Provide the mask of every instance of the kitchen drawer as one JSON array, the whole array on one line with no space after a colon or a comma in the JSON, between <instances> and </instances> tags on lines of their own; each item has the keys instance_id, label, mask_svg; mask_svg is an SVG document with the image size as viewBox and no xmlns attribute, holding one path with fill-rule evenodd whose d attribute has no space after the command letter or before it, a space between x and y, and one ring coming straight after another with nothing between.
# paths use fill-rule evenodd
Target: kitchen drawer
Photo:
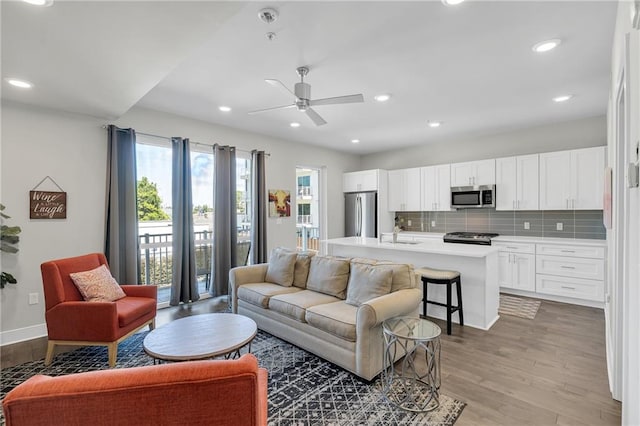
<instances>
[{"instance_id":1,"label":"kitchen drawer","mask_svg":"<svg viewBox=\"0 0 640 426\"><path fill-rule=\"evenodd\" d=\"M591 279L596 280L604 280L604 260L567 257L536 255L536 273L541 274Z\"/></svg>"},{"instance_id":2,"label":"kitchen drawer","mask_svg":"<svg viewBox=\"0 0 640 426\"><path fill-rule=\"evenodd\" d=\"M537 244L536 251L537 255L545 255L562 256L586 258L605 259L605 247L597 246L580 246L568 245L546 244Z\"/></svg>"},{"instance_id":3,"label":"kitchen drawer","mask_svg":"<svg viewBox=\"0 0 640 426\"><path fill-rule=\"evenodd\" d=\"M519 243L496 242L491 244L498 248L500 252L505 252L531 254L535 254L535 244Z\"/></svg>"},{"instance_id":4,"label":"kitchen drawer","mask_svg":"<svg viewBox=\"0 0 640 426\"><path fill-rule=\"evenodd\" d=\"M543 294L547 294L603 302L604 300L604 282L600 280L593 280L552 276L547 275L537 274L536 279L536 292Z\"/></svg>"}]
</instances>

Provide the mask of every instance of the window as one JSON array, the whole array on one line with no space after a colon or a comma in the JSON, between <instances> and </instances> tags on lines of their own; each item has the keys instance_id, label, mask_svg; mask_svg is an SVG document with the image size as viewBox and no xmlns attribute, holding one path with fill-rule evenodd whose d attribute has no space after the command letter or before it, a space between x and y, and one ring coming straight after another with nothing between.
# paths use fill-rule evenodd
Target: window
<instances>
[{"instance_id":1,"label":"window","mask_svg":"<svg viewBox=\"0 0 640 426\"><path fill-rule=\"evenodd\" d=\"M311 176L307 175L308 176L298 176L298 186L301 187L309 187L310 185L311 180Z\"/></svg>"},{"instance_id":2,"label":"window","mask_svg":"<svg viewBox=\"0 0 640 426\"><path fill-rule=\"evenodd\" d=\"M306 215L310 215L311 207L311 205L309 204L298 204L298 214L299 216Z\"/></svg>"}]
</instances>

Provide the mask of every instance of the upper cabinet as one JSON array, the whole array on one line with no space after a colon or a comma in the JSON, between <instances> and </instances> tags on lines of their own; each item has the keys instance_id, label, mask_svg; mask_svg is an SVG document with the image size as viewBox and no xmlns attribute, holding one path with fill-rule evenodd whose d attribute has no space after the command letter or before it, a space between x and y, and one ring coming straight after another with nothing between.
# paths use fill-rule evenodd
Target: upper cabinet
<instances>
[{"instance_id":1,"label":"upper cabinet","mask_svg":"<svg viewBox=\"0 0 640 426\"><path fill-rule=\"evenodd\" d=\"M495 159L488 159L490 160L485 160L451 164L451 186L489 185L496 184L495 167Z\"/></svg>"},{"instance_id":2,"label":"upper cabinet","mask_svg":"<svg viewBox=\"0 0 640 426\"><path fill-rule=\"evenodd\" d=\"M450 203L451 184L450 183L450 164L425 167L420 168L421 182L421 211L447 211L451 210Z\"/></svg>"},{"instance_id":3,"label":"upper cabinet","mask_svg":"<svg viewBox=\"0 0 640 426\"><path fill-rule=\"evenodd\" d=\"M546 153L540 154L540 210L598 210L603 208L603 185L605 162L605 147L597 147L584 149Z\"/></svg>"},{"instance_id":4,"label":"upper cabinet","mask_svg":"<svg viewBox=\"0 0 640 426\"><path fill-rule=\"evenodd\" d=\"M520 156L496 159L496 210L539 210L539 191L538 154Z\"/></svg>"},{"instance_id":5,"label":"upper cabinet","mask_svg":"<svg viewBox=\"0 0 640 426\"><path fill-rule=\"evenodd\" d=\"M375 169L373 170L369 170L346 173L343 174L343 192L378 191L378 178L379 170Z\"/></svg>"},{"instance_id":6,"label":"upper cabinet","mask_svg":"<svg viewBox=\"0 0 640 426\"><path fill-rule=\"evenodd\" d=\"M388 186L389 190L388 201L388 211L421 211L421 183L420 168L411 168L409 169L404 169L388 171Z\"/></svg>"}]
</instances>

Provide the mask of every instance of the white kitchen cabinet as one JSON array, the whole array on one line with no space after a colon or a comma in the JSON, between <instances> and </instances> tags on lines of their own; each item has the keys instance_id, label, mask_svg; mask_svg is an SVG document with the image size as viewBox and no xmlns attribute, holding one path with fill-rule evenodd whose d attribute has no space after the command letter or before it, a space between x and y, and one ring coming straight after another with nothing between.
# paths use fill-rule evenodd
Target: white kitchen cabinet
<instances>
[{"instance_id":1,"label":"white kitchen cabinet","mask_svg":"<svg viewBox=\"0 0 640 426\"><path fill-rule=\"evenodd\" d=\"M375 169L373 170L369 170L345 173L343 175L343 192L377 191L379 189L378 180L379 170Z\"/></svg>"},{"instance_id":2,"label":"white kitchen cabinet","mask_svg":"<svg viewBox=\"0 0 640 426\"><path fill-rule=\"evenodd\" d=\"M421 211L451 211L450 202L451 187L450 180L450 164L425 167L420 168L421 182Z\"/></svg>"},{"instance_id":3,"label":"white kitchen cabinet","mask_svg":"<svg viewBox=\"0 0 640 426\"><path fill-rule=\"evenodd\" d=\"M495 171L495 159L488 159L490 160L485 160L451 164L451 186L489 185L495 184L496 180Z\"/></svg>"},{"instance_id":4,"label":"white kitchen cabinet","mask_svg":"<svg viewBox=\"0 0 640 426\"><path fill-rule=\"evenodd\" d=\"M396 212L399 211L420 211L421 207L421 189L420 168L403 169L388 171L388 186L389 190L388 203L388 210Z\"/></svg>"},{"instance_id":5,"label":"white kitchen cabinet","mask_svg":"<svg viewBox=\"0 0 640 426\"><path fill-rule=\"evenodd\" d=\"M596 147L576 150L545 153L539 154L540 168L540 210L599 210L603 208L603 183L605 163L605 147Z\"/></svg>"},{"instance_id":6,"label":"white kitchen cabinet","mask_svg":"<svg viewBox=\"0 0 640 426\"><path fill-rule=\"evenodd\" d=\"M536 292L539 293L585 300L589 300L601 303L604 302L604 296L605 254L604 247L542 244L536 244Z\"/></svg>"},{"instance_id":7,"label":"white kitchen cabinet","mask_svg":"<svg viewBox=\"0 0 640 426\"><path fill-rule=\"evenodd\" d=\"M499 248L498 259L498 279L500 287L528 291L535 291L536 280L535 263L535 246L532 244L515 244L495 244Z\"/></svg>"},{"instance_id":8,"label":"white kitchen cabinet","mask_svg":"<svg viewBox=\"0 0 640 426\"><path fill-rule=\"evenodd\" d=\"M539 210L539 191L538 154L503 158L496 159L496 210Z\"/></svg>"}]
</instances>

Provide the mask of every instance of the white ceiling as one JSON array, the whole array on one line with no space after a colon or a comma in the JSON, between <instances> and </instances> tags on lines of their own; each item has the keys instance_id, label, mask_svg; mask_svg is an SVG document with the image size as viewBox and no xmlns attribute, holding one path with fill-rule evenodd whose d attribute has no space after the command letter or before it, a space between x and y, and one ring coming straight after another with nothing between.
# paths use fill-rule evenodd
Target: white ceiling
<instances>
[{"instance_id":1,"label":"white ceiling","mask_svg":"<svg viewBox=\"0 0 640 426\"><path fill-rule=\"evenodd\" d=\"M2 2L2 77L21 76L36 84L29 93L3 85L3 98L113 119L135 105L182 115L281 138L362 154L456 138L487 134L605 114L608 94L611 53L617 3L613 1L468 1L456 7L446 7L439 1L277 2L65 2L58 0L49 8L37 8L21 2ZM329 124L317 128L305 115L293 109L248 116L247 111L291 103L286 93L263 82L265 78L277 78L291 88L298 80L295 69L303 64L311 68L306 80L312 87L312 99L362 93L366 103L315 107ZM534 54L531 45L549 38L562 38L561 47L544 54ZM281 13L276 23L266 24L258 19L258 10L270 5ZM576 96L568 102L557 104L550 99L566 92ZM373 95L390 92L392 99L386 103L374 102ZM425 125L429 119L444 122L440 128L432 129ZM278 34L273 42L264 37L269 30ZM226 114L217 109L222 104L234 108ZM302 123L296 130L288 126L293 120ZM349 142L355 138L362 140L358 145Z\"/></svg>"}]
</instances>

